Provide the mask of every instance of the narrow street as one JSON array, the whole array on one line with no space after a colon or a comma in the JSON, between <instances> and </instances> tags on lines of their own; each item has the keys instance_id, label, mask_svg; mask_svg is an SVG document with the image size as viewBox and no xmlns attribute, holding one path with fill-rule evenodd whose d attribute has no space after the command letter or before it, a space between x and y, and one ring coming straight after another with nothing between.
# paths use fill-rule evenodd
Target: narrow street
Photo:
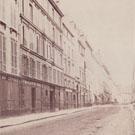
<instances>
[{"instance_id":1,"label":"narrow street","mask_svg":"<svg viewBox=\"0 0 135 135\"><path fill-rule=\"evenodd\" d=\"M134 135L133 132L133 125L129 109L126 107L119 107L117 106L107 107L103 106L105 107L100 107L92 109L90 109L86 111L82 111L70 114L65 116L61 116L56 118L55 117L47 120L42 120L35 122L30 123L26 123L26 124L14 127L6 128L1 129L0 134L1 135Z\"/></svg>"}]
</instances>

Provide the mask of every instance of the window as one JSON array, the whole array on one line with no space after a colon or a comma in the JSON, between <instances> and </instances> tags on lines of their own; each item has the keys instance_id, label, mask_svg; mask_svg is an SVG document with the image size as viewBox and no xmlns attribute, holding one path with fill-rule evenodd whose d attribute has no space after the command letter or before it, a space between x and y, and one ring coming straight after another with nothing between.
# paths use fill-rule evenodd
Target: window
<instances>
[{"instance_id":1,"label":"window","mask_svg":"<svg viewBox=\"0 0 135 135\"><path fill-rule=\"evenodd\" d=\"M40 79L40 62L37 61L37 78Z\"/></svg>"},{"instance_id":2,"label":"window","mask_svg":"<svg viewBox=\"0 0 135 135\"><path fill-rule=\"evenodd\" d=\"M46 46L46 41L47 40L43 39L42 44L43 48L42 49L44 58L45 56L46 58L45 54L46 56L46 51L45 44Z\"/></svg>"},{"instance_id":3,"label":"window","mask_svg":"<svg viewBox=\"0 0 135 135\"><path fill-rule=\"evenodd\" d=\"M50 9L51 5L49 1L47 0L47 9L48 13L50 13Z\"/></svg>"},{"instance_id":4,"label":"window","mask_svg":"<svg viewBox=\"0 0 135 135\"><path fill-rule=\"evenodd\" d=\"M52 22L50 22L50 38L54 41L55 34L53 33L55 33L55 29L54 28Z\"/></svg>"},{"instance_id":5,"label":"window","mask_svg":"<svg viewBox=\"0 0 135 135\"><path fill-rule=\"evenodd\" d=\"M82 74L81 69L80 67L80 80L82 78Z\"/></svg>"},{"instance_id":6,"label":"window","mask_svg":"<svg viewBox=\"0 0 135 135\"><path fill-rule=\"evenodd\" d=\"M68 87L72 86L70 84L70 80L68 80Z\"/></svg>"},{"instance_id":7,"label":"window","mask_svg":"<svg viewBox=\"0 0 135 135\"><path fill-rule=\"evenodd\" d=\"M75 101L76 100L76 96L74 94L73 96L73 100Z\"/></svg>"},{"instance_id":8,"label":"window","mask_svg":"<svg viewBox=\"0 0 135 135\"><path fill-rule=\"evenodd\" d=\"M40 43L39 45L40 41L40 38L37 34L36 39L36 47L37 53L40 53Z\"/></svg>"},{"instance_id":9,"label":"window","mask_svg":"<svg viewBox=\"0 0 135 135\"><path fill-rule=\"evenodd\" d=\"M48 59L49 57L49 49L48 45L48 41L47 39L46 44L47 56Z\"/></svg>"},{"instance_id":10,"label":"window","mask_svg":"<svg viewBox=\"0 0 135 135\"><path fill-rule=\"evenodd\" d=\"M62 67L63 62L62 64L62 54L60 54L60 64Z\"/></svg>"},{"instance_id":11,"label":"window","mask_svg":"<svg viewBox=\"0 0 135 135\"><path fill-rule=\"evenodd\" d=\"M41 55L45 57L45 40L41 35L40 40L40 44L41 48L40 49Z\"/></svg>"},{"instance_id":12,"label":"window","mask_svg":"<svg viewBox=\"0 0 135 135\"><path fill-rule=\"evenodd\" d=\"M5 0L0 0L0 19L4 20L5 14L5 2L4 4Z\"/></svg>"},{"instance_id":13,"label":"window","mask_svg":"<svg viewBox=\"0 0 135 135\"><path fill-rule=\"evenodd\" d=\"M23 32L23 45L26 46L27 46L28 42L28 31L29 33L28 28L26 25L24 25L22 30Z\"/></svg>"},{"instance_id":14,"label":"window","mask_svg":"<svg viewBox=\"0 0 135 135\"><path fill-rule=\"evenodd\" d=\"M30 11L30 19L33 23L33 7L30 3L29 5Z\"/></svg>"},{"instance_id":15,"label":"window","mask_svg":"<svg viewBox=\"0 0 135 135\"><path fill-rule=\"evenodd\" d=\"M30 57L30 76L33 78L35 78L36 75L35 70L35 62L32 57L31 59Z\"/></svg>"},{"instance_id":16,"label":"window","mask_svg":"<svg viewBox=\"0 0 135 135\"><path fill-rule=\"evenodd\" d=\"M64 82L65 87L67 87L67 79L65 79Z\"/></svg>"},{"instance_id":17,"label":"window","mask_svg":"<svg viewBox=\"0 0 135 135\"><path fill-rule=\"evenodd\" d=\"M16 5L16 1L14 1L16 0L12 1L11 6L11 26L15 28L16 28L17 24L17 13L16 9L17 9Z\"/></svg>"},{"instance_id":18,"label":"window","mask_svg":"<svg viewBox=\"0 0 135 135\"><path fill-rule=\"evenodd\" d=\"M58 84L60 84L60 73L61 72L57 71L57 78L58 82L57 80Z\"/></svg>"},{"instance_id":19,"label":"window","mask_svg":"<svg viewBox=\"0 0 135 135\"><path fill-rule=\"evenodd\" d=\"M29 33L30 41L30 49L33 50L34 48L33 40L34 38L34 32L31 28Z\"/></svg>"},{"instance_id":20,"label":"window","mask_svg":"<svg viewBox=\"0 0 135 135\"><path fill-rule=\"evenodd\" d=\"M62 35L60 35L60 46L62 46Z\"/></svg>"},{"instance_id":21,"label":"window","mask_svg":"<svg viewBox=\"0 0 135 135\"><path fill-rule=\"evenodd\" d=\"M48 77L47 73L47 69L46 65L42 65L42 80L47 81L47 77Z\"/></svg>"},{"instance_id":22,"label":"window","mask_svg":"<svg viewBox=\"0 0 135 135\"><path fill-rule=\"evenodd\" d=\"M56 28L55 35L55 43L59 46L60 46L59 39L59 32Z\"/></svg>"},{"instance_id":23,"label":"window","mask_svg":"<svg viewBox=\"0 0 135 135\"><path fill-rule=\"evenodd\" d=\"M69 60L68 62L68 73L70 73L71 68L71 64Z\"/></svg>"},{"instance_id":24,"label":"window","mask_svg":"<svg viewBox=\"0 0 135 135\"><path fill-rule=\"evenodd\" d=\"M48 51L49 57L48 57L50 60L51 56L51 47L52 46L48 45L48 49L49 49Z\"/></svg>"},{"instance_id":25,"label":"window","mask_svg":"<svg viewBox=\"0 0 135 135\"><path fill-rule=\"evenodd\" d=\"M52 9L52 17L54 20L55 16L55 11L53 7Z\"/></svg>"},{"instance_id":26,"label":"window","mask_svg":"<svg viewBox=\"0 0 135 135\"><path fill-rule=\"evenodd\" d=\"M55 51L56 51L54 47L53 48L53 52L52 50L53 55L53 59L55 63L55 56L56 58Z\"/></svg>"},{"instance_id":27,"label":"window","mask_svg":"<svg viewBox=\"0 0 135 135\"><path fill-rule=\"evenodd\" d=\"M48 46L48 57L49 59L53 59L53 49L51 43L49 41Z\"/></svg>"},{"instance_id":28,"label":"window","mask_svg":"<svg viewBox=\"0 0 135 135\"><path fill-rule=\"evenodd\" d=\"M53 68L49 67L49 81L52 82L52 69Z\"/></svg>"},{"instance_id":29,"label":"window","mask_svg":"<svg viewBox=\"0 0 135 135\"><path fill-rule=\"evenodd\" d=\"M22 58L22 74L28 76L29 74L29 61L27 56L23 55Z\"/></svg>"},{"instance_id":30,"label":"window","mask_svg":"<svg viewBox=\"0 0 135 135\"><path fill-rule=\"evenodd\" d=\"M6 71L6 47L4 34L0 33L0 70L5 71Z\"/></svg>"},{"instance_id":31,"label":"window","mask_svg":"<svg viewBox=\"0 0 135 135\"><path fill-rule=\"evenodd\" d=\"M72 48L72 61L74 58L74 50Z\"/></svg>"},{"instance_id":32,"label":"window","mask_svg":"<svg viewBox=\"0 0 135 135\"><path fill-rule=\"evenodd\" d=\"M53 82L56 83L56 71L57 70L53 69Z\"/></svg>"},{"instance_id":33,"label":"window","mask_svg":"<svg viewBox=\"0 0 135 135\"><path fill-rule=\"evenodd\" d=\"M85 54L85 49L80 43L79 48L80 53L83 57Z\"/></svg>"},{"instance_id":34,"label":"window","mask_svg":"<svg viewBox=\"0 0 135 135\"><path fill-rule=\"evenodd\" d=\"M65 71L67 74L67 59L65 57L64 61Z\"/></svg>"},{"instance_id":35,"label":"window","mask_svg":"<svg viewBox=\"0 0 135 135\"><path fill-rule=\"evenodd\" d=\"M61 17L59 15L59 25L61 28Z\"/></svg>"},{"instance_id":36,"label":"window","mask_svg":"<svg viewBox=\"0 0 135 135\"><path fill-rule=\"evenodd\" d=\"M17 74L17 42L13 39L11 39L11 61L12 69L12 73Z\"/></svg>"},{"instance_id":37,"label":"window","mask_svg":"<svg viewBox=\"0 0 135 135\"><path fill-rule=\"evenodd\" d=\"M68 101L68 92L66 92L66 97Z\"/></svg>"},{"instance_id":38,"label":"window","mask_svg":"<svg viewBox=\"0 0 135 135\"><path fill-rule=\"evenodd\" d=\"M72 87L74 90L74 82L72 82Z\"/></svg>"},{"instance_id":39,"label":"window","mask_svg":"<svg viewBox=\"0 0 135 135\"><path fill-rule=\"evenodd\" d=\"M22 6L22 11L24 15L24 2L25 4L24 0L22 0L22 4L21 2Z\"/></svg>"},{"instance_id":40,"label":"window","mask_svg":"<svg viewBox=\"0 0 135 135\"><path fill-rule=\"evenodd\" d=\"M52 30L53 28L53 40L55 43L55 28L53 26Z\"/></svg>"},{"instance_id":41,"label":"window","mask_svg":"<svg viewBox=\"0 0 135 135\"><path fill-rule=\"evenodd\" d=\"M61 73L60 82L62 86L63 84L63 73L61 71L60 75Z\"/></svg>"}]
</instances>

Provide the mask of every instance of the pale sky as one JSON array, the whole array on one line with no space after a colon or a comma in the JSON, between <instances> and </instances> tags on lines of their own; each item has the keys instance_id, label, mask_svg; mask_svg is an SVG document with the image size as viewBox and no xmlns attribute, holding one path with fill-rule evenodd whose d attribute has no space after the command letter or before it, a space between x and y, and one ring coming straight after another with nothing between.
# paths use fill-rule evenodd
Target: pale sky
<instances>
[{"instance_id":1,"label":"pale sky","mask_svg":"<svg viewBox=\"0 0 135 135\"><path fill-rule=\"evenodd\" d=\"M133 52L133 45L132 41L133 33L133 4L134 0L60 0L59 4L67 17L71 17L76 23L88 36L89 41L90 41L97 50L100 49L101 51L101 55L103 56L103 60L104 62L107 66L112 75L112 77L117 84L124 86L129 86L131 83L132 76L133 58L132 54Z\"/></svg>"}]
</instances>

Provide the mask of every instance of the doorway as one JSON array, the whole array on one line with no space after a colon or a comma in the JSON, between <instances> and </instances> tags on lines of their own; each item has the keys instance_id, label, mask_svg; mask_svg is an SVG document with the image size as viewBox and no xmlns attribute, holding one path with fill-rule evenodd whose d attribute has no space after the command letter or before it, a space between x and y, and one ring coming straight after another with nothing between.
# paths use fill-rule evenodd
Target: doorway
<instances>
[{"instance_id":1,"label":"doorway","mask_svg":"<svg viewBox=\"0 0 135 135\"><path fill-rule=\"evenodd\" d=\"M55 95L54 91L50 91L50 111L54 111L55 107Z\"/></svg>"},{"instance_id":2,"label":"doorway","mask_svg":"<svg viewBox=\"0 0 135 135\"><path fill-rule=\"evenodd\" d=\"M31 102L32 108L32 112L35 112L36 106L36 88L32 88L31 91Z\"/></svg>"}]
</instances>

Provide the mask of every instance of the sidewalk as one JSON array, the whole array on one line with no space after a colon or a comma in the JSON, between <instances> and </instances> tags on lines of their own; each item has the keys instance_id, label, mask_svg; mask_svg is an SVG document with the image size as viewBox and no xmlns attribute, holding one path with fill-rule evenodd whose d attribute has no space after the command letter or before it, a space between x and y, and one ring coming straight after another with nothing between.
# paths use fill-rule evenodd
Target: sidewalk
<instances>
[{"instance_id":1,"label":"sidewalk","mask_svg":"<svg viewBox=\"0 0 135 135\"><path fill-rule=\"evenodd\" d=\"M14 126L21 125L23 124L32 122L41 120L50 118L55 117L62 116L74 113L83 111L87 110L91 108L95 108L94 106L92 107L87 107L74 109L64 110L59 111L55 112L51 112L37 113L31 114L20 116L15 117L11 117L3 119L0 119L0 128L4 128Z\"/></svg>"}]
</instances>

